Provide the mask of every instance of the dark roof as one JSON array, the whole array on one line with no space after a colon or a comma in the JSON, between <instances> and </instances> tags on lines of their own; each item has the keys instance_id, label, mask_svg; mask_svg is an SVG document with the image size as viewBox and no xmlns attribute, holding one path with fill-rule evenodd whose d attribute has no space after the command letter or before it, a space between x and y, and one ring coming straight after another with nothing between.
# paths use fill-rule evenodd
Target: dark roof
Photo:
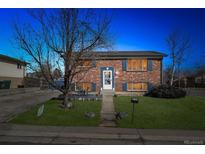
<instances>
[{"instance_id":1,"label":"dark roof","mask_svg":"<svg viewBox=\"0 0 205 154\"><path fill-rule=\"evenodd\" d=\"M26 62L21 60L11 57L4 55L0 54L0 61L4 61L10 63L18 63L24 65L29 64Z\"/></svg>"},{"instance_id":2,"label":"dark roof","mask_svg":"<svg viewBox=\"0 0 205 154\"><path fill-rule=\"evenodd\" d=\"M160 52L154 51L106 51L108 52L104 51L99 51L95 53L97 53L97 59L117 59L132 58L136 57L153 58L157 58L162 59L162 58L167 56L168 55Z\"/></svg>"}]
</instances>

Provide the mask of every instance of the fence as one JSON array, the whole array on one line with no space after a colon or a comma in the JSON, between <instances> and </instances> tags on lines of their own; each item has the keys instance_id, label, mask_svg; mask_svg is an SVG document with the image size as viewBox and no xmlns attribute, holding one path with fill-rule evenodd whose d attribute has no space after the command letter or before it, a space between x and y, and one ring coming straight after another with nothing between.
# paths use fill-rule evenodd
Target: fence
<instances>
[{"instance_id":1,"label":"fence","mask_svg":"<svg viewBox=\"0 0 205 154\"><path fill-rule=\"evenodd\" d=\"M37 78L25 77L23 83L24 83L24 87L27 88L36 87L40 87L41 89L45 89L49 88L49 84L45 81L47 80Z\"/></svg>"},{"instance_id":2,"label":"fence","mask_svg":"<svg viewBox=\"0 0 205 154\"><path fill-rule=\"evenodd\" d=\"M8 96L18 94L29 93L34 92L40 90L40 88L38 87L36 88L22 88L8 89L0 89L0 96L7 96L10 95Z\"/></svg>"},{"instance_id":3,"label":"fence","mask_svg":"<svg viewBox=\"0 0 205 154\"><path fill-rule=\"evenodd\" d=\"M176 87L187 88L205 88L205 83L196 83L194 79L190 78L187 78L187 80L181 79L180 82L178 80L174 82L174 86Z\"/></svg>"}]
</instances>

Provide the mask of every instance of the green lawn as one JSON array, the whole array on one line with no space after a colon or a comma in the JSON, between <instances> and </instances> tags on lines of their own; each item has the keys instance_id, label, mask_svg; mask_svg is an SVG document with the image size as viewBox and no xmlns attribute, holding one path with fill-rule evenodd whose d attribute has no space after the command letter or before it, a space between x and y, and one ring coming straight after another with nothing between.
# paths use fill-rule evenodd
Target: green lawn
<instances>
[{"instance_id":1,"label":"green lawn","mask_svg":"<svg viewBox=\"0 0 205 154\"><path fill-rule=\"evenodd\" d=\"M135 116L133 125L131 122L131 117L132 105L130 102L130 97L120 96L114 98L115 107L116 111L127 112L129 116L117 121L117 126L120 127L136 128L171 129L190 129L205 130L205 98L201 97L193 97L189 96L185 98L177 99L165 99L146 97L139 97L139 103L135 105ZM78 101L74 102L75 106L72 110L59 108L59 101L55 100L52 100L45 103L44 113L41 117L37 117L37 112L39 105L26 112L19 115L15 117L9 122L12 123L22 124L41 125L47 125L70 126L98 126L100 122L100 115L101 103L94 101L84 101L86 102ZM85 112L94 112L97 116L94 118L86 118L84 115Z\"/></svg>"},{"instance_id":2,"label":"green lawn","mask_svg":"<svg viewBox=\"0 0 205 154\"><path fill-rule=\"evenodd\" d=\"M205 98L199 97L193 97L189 96L184 98L176 99L165 99L146 97L139 97L139 104L135 104L135 109L134 124L131 123L131 117L132 105L130 102L130 97L118 97L114 98L115 106L116 111L128 112L128 117L117 121L118 127L141 128L160 129L190 129L205 130Z\"/></svg>"},{"instance_id":3,"label":"green lawn","mask_svg":"<svg viewBox=\"0 0 205 154\"><path fill-rule=\"evenodd\" d=\"M44 112L42 116L41 117L37 117L37 111L39 107L39 105L26 112L19 115L10 121L12 123L22 124L43 125L48 125L69 126L98 126L100 121L100 116L101 102L99 101L84 101L86 102L80 101L74 101L75 107L71 109L63 109L59 107L59 101L56 100L52 100L45 103ZM85 112L93 112L97 115L93 118L86 118L84 115Z\"/></svg>"}]
</instances>

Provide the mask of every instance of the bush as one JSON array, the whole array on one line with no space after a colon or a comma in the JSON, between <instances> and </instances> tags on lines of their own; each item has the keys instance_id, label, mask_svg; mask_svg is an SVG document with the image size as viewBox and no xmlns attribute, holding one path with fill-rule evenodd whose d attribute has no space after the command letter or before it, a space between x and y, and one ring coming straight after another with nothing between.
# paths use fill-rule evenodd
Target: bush
<instances>
[{"instance_id":1,"label":"bush","mask_svg":"<svg viewBox=\"0 0 205 154\"><path fill-rule=\"evenodd\" d=\"M157 87L155 87L146 94L146 96L156 97L161 98L178 98L185 97L186 95L186 91L185 91L182 89L178 88L165 85L161 85Z\"/></svg>"}]
</instances>

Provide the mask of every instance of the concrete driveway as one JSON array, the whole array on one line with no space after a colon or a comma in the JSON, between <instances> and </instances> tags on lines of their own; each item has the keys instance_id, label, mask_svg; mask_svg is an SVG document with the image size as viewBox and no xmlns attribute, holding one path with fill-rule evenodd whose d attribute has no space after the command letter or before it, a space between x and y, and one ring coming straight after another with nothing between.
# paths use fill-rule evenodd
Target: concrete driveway
<instances>
[{"instance_id":1,"label":"concrete driveway","mask_svg":"<svg viewBox=\"0 0 205 154\"><path fill-rule=\"evenodd\" d=\"M1 96L0 99L0 123L8 121L11 117L22 112L24 112L30 108L38 104L42 103L50 99L59 95L60 93L59 91L51 90L40 90L33 92L29 93L19 94L7 96Z\"/></svg>"}]
</instances>

